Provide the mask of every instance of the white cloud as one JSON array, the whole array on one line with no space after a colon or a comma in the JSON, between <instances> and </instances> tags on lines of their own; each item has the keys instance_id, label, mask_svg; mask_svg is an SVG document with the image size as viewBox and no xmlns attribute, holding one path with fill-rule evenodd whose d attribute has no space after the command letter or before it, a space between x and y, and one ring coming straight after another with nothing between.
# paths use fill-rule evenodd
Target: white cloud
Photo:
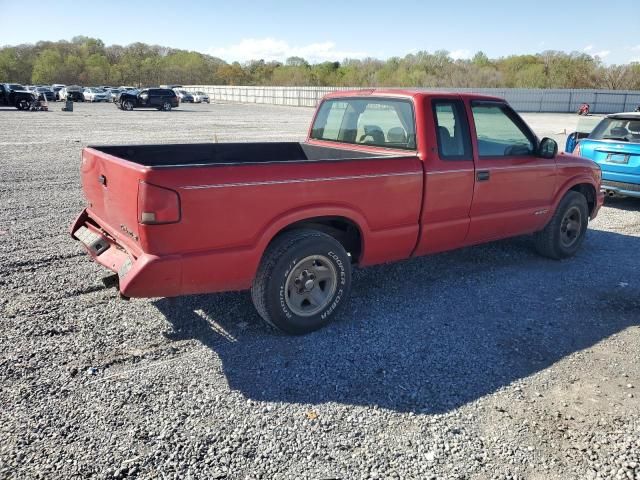
<instances>
[{"instance_id":1,"label":"white cloud","mask_svg":"<svg viewBox=\"0 0 640 480\"><path fill-rule=\"evenodd\" d=\"M611 52L612 51L606 50L601 50L603 51L596 52L592 55L595 57L599 57L602 59L603 59L608 56Z\"/></svg>"},{"instance_id":2,"label":"white cloud","mask_svg":"<svg viewBox=\"0 0 640 480\"><path fill-rule=\"evenodd\" d=\"M471 51L467 49L459 49L453 51L449 53L449 57L453 59L454 60L465 59L469 59L473 56L472 55Z\"/></svg>"},{"instance_id":3,"label":"white cloud","mask_svg":"<svg viewBox=\"0 0 640 480\"><path fill-rule=\"evenodd\" d=\"M584 52L588 52L592 50L593 50L594 46L590 44L590 45L585 46L583 49Z\"/></svg>"},{"instance_id":4,"label":"white cloud","mask_svg":"<svg viewBox=\"0 0 640 480\"><path fill-rule=\"evenodd\" d=\"M336 48L336 43L329 41L296 46L288 44L286 41L268 37L270 38L243 38L239 43L219 48L211 48L208 53L229 61L238 61L242 62L263 59L267 61L283 61L292 56L302 57L312 64L325 61L340 61L346 58L363 58L369 56L368 52L340 50Z\"/></svg>"},{"instance_id":5,"label":"white cloud","mask_svg":"<svg viewBox=\"0 0 640 480\"><path fill-rule=\"evenodd\" d=\"M633 51L640 51L640 45L635 45L637 46L631 47L632 52Z\"/></svg>"}]
</instances>

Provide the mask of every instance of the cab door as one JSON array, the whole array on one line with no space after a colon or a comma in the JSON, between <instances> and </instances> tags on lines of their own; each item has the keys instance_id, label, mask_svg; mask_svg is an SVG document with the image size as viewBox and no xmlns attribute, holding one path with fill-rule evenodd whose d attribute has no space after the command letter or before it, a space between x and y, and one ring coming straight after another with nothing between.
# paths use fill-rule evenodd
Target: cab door
<instances>
[{"instance_id":1,"label":"cab door","mask_svg":"<svg viewBox=\"0 0 640 480\"><path fill-rule=\"evenodd\" d=\"M470 211L473 197L475 172L469 123L464 103L459 96L443 96L426 98L424 109L426 136L429 146L426 150L423 206L421 220L421 236L414 255L421 255L453 249L463 245L468 233L470 221Z\"/></svg>"},{"instance_id":2,"label":"cab door","mask_svg":"<svg viewBox=\"0 0 640 480\"><path fill-rule=\"evenodd\" d=\"M536 156L538 140L523 120L505 102L472 100L469 105L476 155L475 159L476 167L473 200L470 214L471 220L467 243L471 244L533 232L542 228L550 210L556 182L556 158L546 159Z\"/></svg>"}]
</instances>

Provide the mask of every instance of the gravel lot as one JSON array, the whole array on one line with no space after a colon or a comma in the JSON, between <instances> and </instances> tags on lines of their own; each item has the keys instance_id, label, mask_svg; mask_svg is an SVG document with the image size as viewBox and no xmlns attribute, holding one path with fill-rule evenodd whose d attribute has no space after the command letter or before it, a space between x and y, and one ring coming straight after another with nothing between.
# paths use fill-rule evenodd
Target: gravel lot
<instances>
[{"instance_id":1,"label":"gravel lot","mask_svg":"<svg viewBox=\"0 0 640 480\"><path fill-rule=\"evenodd\" d=\"M252 105L192 105L169 112L145 111L123 112L108 104L76 104L74 113L62 113L57 103L51 112L34 113L0 108L0 283L0 478L94 478L357 479L363 478L442 479L640 479L640 200L610 200L594 222L581 252L573 259L557 263L536 256L527 237L355 272L353 298L338 322L306 337L285 337L262 326L246 292L168 299L120 301L113 290L103 289L100 280L105 274L66 233L69 225L83 206L78 173L80 150L86 144L303 139L312 113L311 109ZM523 115L540 135L554 135L559 141L576 126L576 115Z\"/></svg>"}]
</instances>

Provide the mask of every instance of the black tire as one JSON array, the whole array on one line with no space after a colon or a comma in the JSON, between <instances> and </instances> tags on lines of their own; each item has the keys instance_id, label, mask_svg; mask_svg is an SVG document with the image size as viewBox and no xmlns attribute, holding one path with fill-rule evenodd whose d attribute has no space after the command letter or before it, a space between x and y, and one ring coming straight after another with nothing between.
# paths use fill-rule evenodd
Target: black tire
<instances>
[{"instance_id":1,"label":"black tire","mask_svg":"<svg viewBox=\"0 0 640 480\"><path fill-rule=\"evenodd\" d=\"M172 107L171 103L167 101L163 103L162 110L167 111L171 111Z\"/></svg>"},{"instance_id":2,"label":"black tire","mask_svg":"<svg viewBox=\"0 0 640 480\"><path fill-rule=\"evenodd\" d=\"M589 214L587 200L581 193L574 191L569 191L560 202L556 211L551 219L544 229L534 235L536 250L543 256L558 260L572 256L577 252L584 240L587 231Z\"/></svg>"},{"instance_id":3,"label":"black tire","mask_svg":"<svg viewBox=\"0 0 640 480\"><path fill-rule=\"evenodd\" d=\"M133 109L133 103L129 100L124 100L126 101L122 102L122 109L126 111L132 111Z\"/></svg>"},{"instance_id":4,"label":"black tire","mask_svg":"<svg viewBox=\"0 0 640 480\"><path fill-rule=\"evenodd\" d=\"M257 311L268 324L289 334L301 335L317 330L330 322L349 297L351 285L351 269L350 258L342 245L332 237L316 230L301 229L283 233L275 239L264 254L251 290L252 300ZM300 305L294 304L299 298L305 298Z\"/></svg>"},{"instance_id":5,"label":"black tire","mask_svg":"<svg viewBox=\"0 0 640 480\"><path fill-rule=\"evenodd\" d=\"M20 99L18 100L17 100L15 105L18 110L28 110L30 106L30 102L28 100L24 99Z\"/></svg>"}]
</instances>

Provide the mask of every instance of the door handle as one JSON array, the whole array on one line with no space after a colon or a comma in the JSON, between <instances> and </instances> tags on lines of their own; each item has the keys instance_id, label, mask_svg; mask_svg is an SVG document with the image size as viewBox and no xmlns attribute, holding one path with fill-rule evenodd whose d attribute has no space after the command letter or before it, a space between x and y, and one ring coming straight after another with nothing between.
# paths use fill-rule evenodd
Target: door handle
<instances>
[{"instance_id":1,"label":"door handle","mask_svg":"<svg viewBox=\"0 0 640 480\"><path fill-rule=\"evenodd\" d=\"M490 178L490 171L486 170L481 170L483 171L477 171L476 176L477 181L488 181Z\"/></svg>"}]
</instances>

